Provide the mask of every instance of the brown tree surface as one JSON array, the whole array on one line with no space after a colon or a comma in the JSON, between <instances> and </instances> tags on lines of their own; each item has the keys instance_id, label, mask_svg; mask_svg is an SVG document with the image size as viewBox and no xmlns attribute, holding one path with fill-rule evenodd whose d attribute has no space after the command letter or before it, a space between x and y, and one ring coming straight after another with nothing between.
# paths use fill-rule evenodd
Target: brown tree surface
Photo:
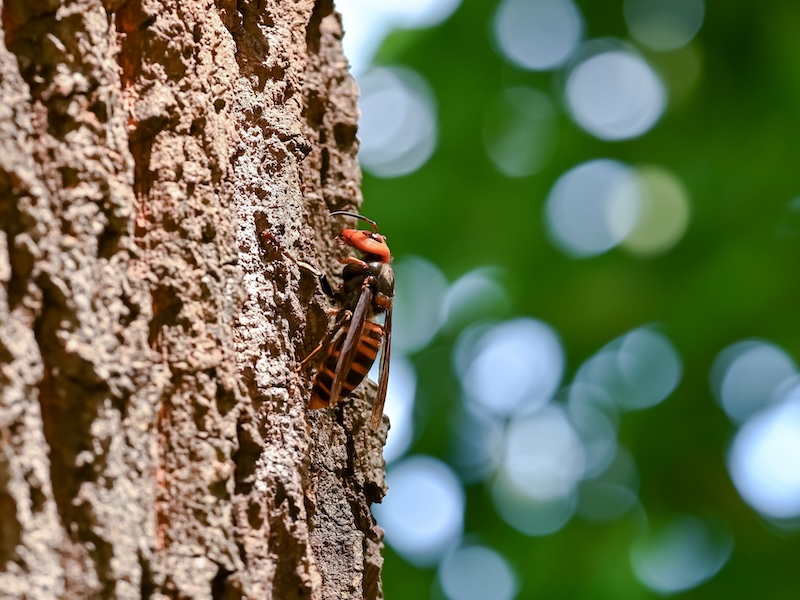
<instances>
[{"instance_id":1,"label":"brown tree surface","mask_svg":"<svg viewBox=\"0 0 800 600\"><path fill-rule=\"evenodd\" d=\"M325 332L328 307L314 280L280 254L257 243L265 227L284 248L331 272L336 265L332 239L344 223L327 217L329 210L358 208L360 176L356 160L356 89L341 51L342 26L330 0L205 0L4 0L0 36L0 525L0 596L14 598L379 598L382 536L368 508L385 493L381 449L386 427L375 437L368 428L369 403L363 396L343 403L336 410L307 414L308 375L294 373L295 366Z\"/></svg>"}]
</instances>

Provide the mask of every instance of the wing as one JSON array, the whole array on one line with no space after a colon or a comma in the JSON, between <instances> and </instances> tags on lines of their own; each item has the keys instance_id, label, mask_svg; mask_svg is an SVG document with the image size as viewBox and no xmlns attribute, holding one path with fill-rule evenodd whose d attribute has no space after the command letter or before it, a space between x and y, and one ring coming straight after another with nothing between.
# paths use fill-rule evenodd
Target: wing
<instances>
[{"instance_id":1,"label":"wing","mask_svg":"<svg viewBox=\"0 0 800 600\"><path fill-rule=\"evenodd\" d=\"M392 313L391 308L386 311L386 315L384 325L384 335L379 373L378 391L374 403L370 422L370 426L373 431L377 431L381 423L386 396L388 388L390 357L392 326Z\"/></svg>"},{"instance_id":2,"label":"wing","mask_svg":"<svg viewBox=\"0 0 800 600\"><path fill-rule=\"evenodd\" d=\"M338 402L343 384L352 365L354 357L357 353L359 343L372 301L372 289L368 286L364 286L350 322L350 326L337 363L330 398L330 407L335 406Z\"/></svg>"}]
</instances>

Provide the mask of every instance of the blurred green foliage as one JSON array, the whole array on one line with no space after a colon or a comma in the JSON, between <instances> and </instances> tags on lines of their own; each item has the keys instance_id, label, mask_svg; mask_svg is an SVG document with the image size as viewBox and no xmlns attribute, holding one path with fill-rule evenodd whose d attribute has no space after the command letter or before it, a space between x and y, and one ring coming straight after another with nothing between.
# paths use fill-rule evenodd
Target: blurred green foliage
<instances>
[{"instance_id":1,"label":"blurred green foliage","mask_svg":"<svg viewBox=\"0 0 800 600\"><path fill-rule=\"evenodd\" d=\"M734 538L731 559L715 577L680 597L709 599L798 597L796 558L800 553L800 537L771 527L740 498L728 475L724 458L735 428L714 400L708 384L712 361L725 346L746 337L767 338L800 359L800 332L796 315L800 288L795 265L800 242L800 213L789 204L800 195L797 161L800 157L800 2L776 0L764 4L707 2L704 24L688 49L659 53L639 49L665 82L669 95L667 111L651 131L636 139L610 143L596 139L576 125L560 107L558 148L546 167L534 175L513 180L498 173L486 155L482 134L486 112L500 90L521 84L538 88L560 103L563 74L530 72L512 66L494 51L491 30L495 2L466 0L448 21L431 30L395 32L384 43L375 64L408 66L419 72L436 92L439 132L438 145L431 159L418 171L395 179L364 175L365 213L380 223L397 259L416 254L436 264L451 282L474 267L499 265L512 310L496 319L525 314L550 324L559 333L566 354L568 382L582 362L611 340L643 324L656 323L677 348L684 365L683 379L670 398L652 409L623 414L617 435L635 457L640 477L639 500L653 523L680 514L713 515L726 523ZM663 255L642 259L617 248L594 258L573 259L556 249L547 236L542 207L552 184L567 170L584 161L605 157L635 165L660 164L680 178L692 201L689 226L680 243ZM563 530L545 537L528 537L511 528L495 512L485 483L468 484L465 531L503 554L519 576L519 598L641 599L658 597L635 578L628 558L640 517L634 512L608 524L591 524L574 517ZM455 412L461 399L450 355L458 332L443 331L423 350L411 357L418 374L414 441L410 451L450 459ZM388 548L383 587L388 600L437 596L434 569L416 569ZM588 39L610 37L628 40L621 2L580 1Z\"/></svg>"}]
</instances>

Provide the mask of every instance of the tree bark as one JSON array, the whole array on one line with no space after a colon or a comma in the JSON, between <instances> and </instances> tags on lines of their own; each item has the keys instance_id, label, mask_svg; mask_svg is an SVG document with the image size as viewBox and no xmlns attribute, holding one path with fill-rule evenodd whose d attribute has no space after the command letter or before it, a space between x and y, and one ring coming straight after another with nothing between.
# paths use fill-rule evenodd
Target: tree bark
<instances>
[{"instance_id":1,"label":"tree bark","mask_svg":"<svg viewBox=\"0 0 800 600\"><path fill-rule=\"evenodd\" d=\"M341 51L341 24L330 0L263 1L143 0L3 0L0 37L0 557L0 596L12 598L381 598L382 535L368 508L385 494L381 450L387 426L376 436L368 429L369 403L363 394L330 411L308 414L309 376L293 369L325 333L329 308L314 281L278 252L258 244L265 228L281 247L332 273L336 265L332 238L341 226L326 215L331 209L358 209L360 178L356 157L356 89Z\"/></svg>"}]
</instances>

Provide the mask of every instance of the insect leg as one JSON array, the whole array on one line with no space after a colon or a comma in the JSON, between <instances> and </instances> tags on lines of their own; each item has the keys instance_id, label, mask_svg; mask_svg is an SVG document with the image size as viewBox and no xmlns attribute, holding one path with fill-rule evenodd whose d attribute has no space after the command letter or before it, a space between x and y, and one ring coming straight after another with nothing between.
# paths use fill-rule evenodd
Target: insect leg
<instances>
[{"instance_id":1,"label":"insect leg","mask_svg":"<svg viewBox=\"0 0 800 600\"><path fill-rule=\"evenodd\" d=\"M354 358L358 350L358 342L361 338L364 326L372 300L372 291L369 285L365 282L351 320L347 336L343 344L336 368L330 396L330 405L335 406L338 401L343 384L351 367Z\"/></svg>"},{"instance_id":2,"label":"insect leg","mask_svg":"<svg viewBox=\"0 0 800 600\"><path fill-rule=\"evenodd\" d=\"M298 372L304 368L306 364L314 358L320 351L329 346L331 341L341 329L345 325L349 322L352 316L351 312L347 310L343 310L338 313L336 320L331 328L312 351L302 360L296 368L294 372Z\"/></svg>"},{"instance_id":3,"label":"insect leg","mask_svg":"<svg viewBox=\"0 0 800 600\"><path fill-rule=\"evenodd\" d=\"M351 264L359 266L365 272L369 271L369 266L367 262L356 257L348 255L339 259L340 264L347 265Z\"/></svg>"}]
</instances>

